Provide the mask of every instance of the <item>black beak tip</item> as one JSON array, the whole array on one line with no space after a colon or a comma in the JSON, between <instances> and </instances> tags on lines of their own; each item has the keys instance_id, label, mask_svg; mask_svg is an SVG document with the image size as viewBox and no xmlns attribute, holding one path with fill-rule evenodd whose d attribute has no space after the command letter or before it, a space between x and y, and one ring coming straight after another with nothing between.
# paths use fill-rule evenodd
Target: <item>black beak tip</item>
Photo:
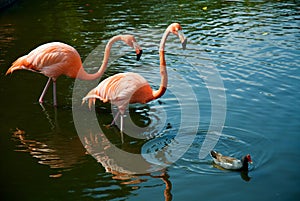
<instances>
[{"instance_id":1,"label":"black beak tip","mask_svg":"<svg viewBox=\"0 0 300 201\"><path fill-rule=\"evenodd\" d=\"M182 43L182 48L185 50L186 49L187 39L185 37L185 39Z\"/></svg>"},{"instance_id":2,"label":"black beak tip","mask_svg":"<svg viewBox=\"0 0 300 201\"><path fill-rule=\"evenodd\" d=\"M139 61L142 55L142 51L143 52L141 49L138 55L137 53L137 59L135 60Z\"/></svg>"}]
</instances>

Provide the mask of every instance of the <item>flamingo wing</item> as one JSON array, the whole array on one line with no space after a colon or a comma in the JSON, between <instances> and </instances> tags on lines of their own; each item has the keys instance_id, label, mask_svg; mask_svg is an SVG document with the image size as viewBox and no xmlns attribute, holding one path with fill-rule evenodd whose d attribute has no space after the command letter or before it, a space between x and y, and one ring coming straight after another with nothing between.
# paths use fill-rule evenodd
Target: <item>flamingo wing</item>
<instances>
[{"instance_id":1,"label":"flamingo wing","mask_svg":"<svg viewBox=\"0 0 300 201\"><path fill-rule=\"evenodd\" d=\"M121 112L125 111L127 104L137 102L145 103L145 101L139 100L135 98L140 90L143 89L143 97L152 96L152 92L151 88L146 80L141 75L134 73L129 73L120 73L110 77L102 81L97 87L93 89L84 97L83 101L89 99L89 106L94 103L97 98L105 102L110 102L118 107ZM147 90L144 89L147 88Z\"/></svg>"},{"instance_id":2,"label":"flamingo wing","mask_svg":"<svg viewBox=\"0 0 300 201\"><path fill-rule=\"evenodd\" d=\"M14 70L18 70L23 69L39 72L49 77L55 78L63 74L67 75L71 77L76 77L79 68L82 66L80 57L77 51L72 47L66 44L59 42L50 42L52 43L47 43L40 46L31 51L30 53L21 57L17 59L7 71L6 74L12 73ZM70 70L70 66L72 70Z\"/></svg>"}]
</instances>

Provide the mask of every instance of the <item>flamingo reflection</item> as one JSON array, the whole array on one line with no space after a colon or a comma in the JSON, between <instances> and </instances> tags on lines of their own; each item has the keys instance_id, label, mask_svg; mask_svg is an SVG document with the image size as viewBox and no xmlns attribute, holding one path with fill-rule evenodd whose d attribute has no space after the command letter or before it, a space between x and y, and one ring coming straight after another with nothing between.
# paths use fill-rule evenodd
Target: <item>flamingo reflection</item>
<instances>
[{"instance_id":1,"label":"flamingo reflection","mask_svg":"<svg viewBox=\"0 0 300 201\"><path fill-rule=\"evenodd\" d=\"M18 128L12 132L12 139L19 143L16 147L15 151L29 153L32 157L36 159L39 164L46 165L56 171L48 176L52 178L58 178L63 176L64 172L70 170L80 163L84 163L88 152L90 154L104 167L106 172L111 175L112 179L120 182L120 185L130 186L132 190L140 189L139 184L148 182L150 178L162 180L165 187L163 191L164 199L168 201L172 200L172 193L171 195L172 186L171 181L166 169L152 173L142 174L137 174L119 165L117 160L110 157L107 153L112 147L107 138L102 134L90 134L84 137L84 148L78 136L72 136L72 138L66 137L63 135L54 135L52 139L47 139L42 137L38 139L29 138L30 133ZM103 152L98 152L99 145L103 148Z\"/></svg>"},{"instance_id":2,"label":"flamingo reflection","mask_svg":"<svg viewBox=\"0 0 300 201\"><path fill-rule=\"evenodd\" d=\"M170 180L166 168L158 172L153 173L158 175L154 175L151 173L137 174L133 171L125 168L120 165L118 160L112 157L108 154L113 148L112 144L106 137L103 133L94 134L90 133L89 135L83 137L83 143L86 150L91 155L105 168L106 172L111 173L113 179L123 181L120 183L127 185L139 184L143 182L147 182L148 181L147 177L156 178L160 179L164 182L165 186L164 193L165 200L168 201L172 200L172 196L171 192L172 188L172 184Z\"/></svg>"}]
</instances>

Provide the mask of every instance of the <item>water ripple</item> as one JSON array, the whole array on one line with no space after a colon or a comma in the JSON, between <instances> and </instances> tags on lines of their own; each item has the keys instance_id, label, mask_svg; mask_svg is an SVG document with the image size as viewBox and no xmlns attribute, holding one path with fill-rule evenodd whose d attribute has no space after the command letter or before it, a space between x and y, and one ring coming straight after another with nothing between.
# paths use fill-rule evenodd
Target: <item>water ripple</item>
<instances>
[{"instance_id":1,"label":"water ripple","mask_svg":"<svg viewBox=\"0 0 300 201\"><path fill-rule=\"evenodd\" d=\"M262 167L269 161L274 151L265 151L265 147L270 147L270 141L259 133L255 133L248 130L238 128L228 127L224 127L223 132L217 144L214 149L224 155L227 155L239 158L249 153L252 158L254 163L248 167L250 172ZM213 166L212 159L209 157L203 160L197 158L199 150L204 139L206 131L200 131L195 139L193 144L183 157L175 163L175 168L181 168L186 169L193 172L201 174L223 174L229 172L222 170L218 169ZM255 147L255 149L252 148Z\"/></svg>"}]
</instances>

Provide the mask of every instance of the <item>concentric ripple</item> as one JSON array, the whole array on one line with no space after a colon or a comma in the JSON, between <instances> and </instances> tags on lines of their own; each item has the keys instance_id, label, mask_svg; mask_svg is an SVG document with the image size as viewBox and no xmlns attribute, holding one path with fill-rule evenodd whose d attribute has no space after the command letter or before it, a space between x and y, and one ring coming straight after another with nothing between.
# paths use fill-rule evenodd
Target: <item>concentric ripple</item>
<instances>
[{"instance_id":1,"label":"concentric ripple","mask_svg":"<svg viewBox=\"0 0 300 201\"><path fill-rule=\"evenodd\" d=\"M254 171L259 168L265 165L269 161L273 154L271 150L266 151L264 147L269 147L271 142L261 134L238 128L228 127L224 127L223 132L220 136L218 143L215 147L214 151L215 150L225 155L234 157L241 158L247 154L250 154L254 164L249 164L249 172ZM203 131L200 131L196 137L194 142L190 148L182 158L175 163L174 167L186 169L193 172L201 174L222 174L228 172L224 170L219 169L214 166L211 157L209 156L202 160L198 159L196 156L199 149L199 144L202 144L204 137Z\"/></svg>"}]
</instances>

